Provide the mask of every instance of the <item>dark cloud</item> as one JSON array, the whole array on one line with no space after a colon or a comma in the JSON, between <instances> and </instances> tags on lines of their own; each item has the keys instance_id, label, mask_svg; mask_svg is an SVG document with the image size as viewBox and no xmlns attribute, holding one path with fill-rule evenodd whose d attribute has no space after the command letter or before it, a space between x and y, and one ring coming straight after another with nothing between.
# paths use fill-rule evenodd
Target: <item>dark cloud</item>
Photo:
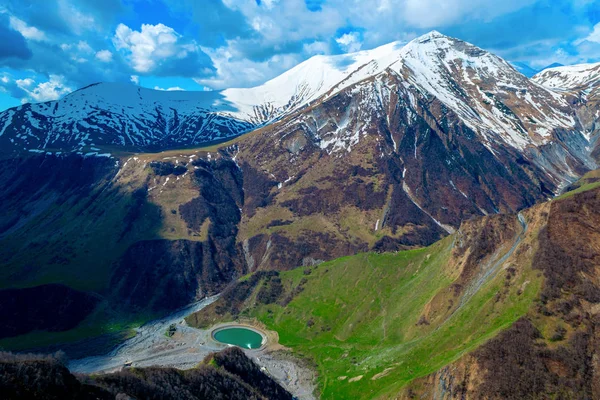
<instances>
[{"instance_id":1,"label":"dark cloud","mask_svg":"<svg viewBox=\"0 0 600 400\"><path fill-rule=\"evenodd\" d=\"M263 62L268 60L276 54L297 54L302 52L306 40L292 41L284 41L273 46L266 46L261 41L249 39L251 40L242 40L236 43L234 49L238 52L240 56L255 62Z\"/></svg>"},{"instance_id":2,"label":"dark cloud","mask_svg":"<svg viewBox=\"0 0 600 400\"><path fill-rule=\"evenodd\" d=\"M198 35L197 40L201 45L211 47L216 47L224 45L227 40L238 38L248 38L256 37L256 33L249 24L246 18L240 11L231 9L224 5L222 0L174 0L170 2L171 6L179 10L183 9L189 12L192 18L198 27Z\"/></svg>"},{"instance_id":3,"label":"dark cloud","mask_svg":"<svg viewBox=\"0 0 600 400\"><path fill-rule=\"evenodd\" d=\"M15 31L9 27L9 18L5 15L0 15L0 63L7 59L14 58L24 60L30 59L32 57L32 53L28 46L24 37L19 32Z\"/></svg>"},{"instance_id":4,"label":"dark cloud","mask_svg":"<svg viewBox=\"0 0 600 400\"><path fill-rule=\"evenodd\" d=\"M215 75L216 70L209 56L201 51L189 52L185 57L180 59L172 58L159 63L152 71L147 74L151 75L165 77L179 77L200 78L204 78Z\"/></svg>"},{"instance_id":5,"label":"dark cloud","mask_svg":"<svg viewBox=\"0 0 600 400\"><path fill-rule=\"evenodd\" d=\"M43 0L5 0L8 11L24 20L30 25L34 26L43 31L55 34L78 34L77 29L78 17L84 29L102 29L115 23L119 15L130 11L130 7L125 5L119 0ZM91 17L94 21L87 21L84 17Z\"/></svg>"}]
</instances>

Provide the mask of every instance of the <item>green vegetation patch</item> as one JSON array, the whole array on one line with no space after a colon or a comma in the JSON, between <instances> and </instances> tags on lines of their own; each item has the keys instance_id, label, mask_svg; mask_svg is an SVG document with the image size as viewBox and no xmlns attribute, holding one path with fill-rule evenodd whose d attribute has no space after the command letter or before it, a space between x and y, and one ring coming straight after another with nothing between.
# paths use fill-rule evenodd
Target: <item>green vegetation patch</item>
<instances>
[{"instance_id":1,"label":"green vegetation patch","mask_svg":"<svg viewBox=\"0 0 600 400\"><path fill-rule=\"evenodd\" d=\"M540 289L541 279L527 266L510 286L505 285L503 274L499 274L484 286L451 316L436 325L430 324L423 317L432 298L439 294L453 298L452 273L447 266L453 246L453 238L449 237L425 249L406 251L393 254L364 254L341 258L307 270L298 269L280 274L282 284L287 291L303 286L285 307L280 303L263 304L259 303L243 312L245 316L256 318L270 329L278 332L281 344L291 348L301 356L311 359L318 367L320 388L323 398L370 398L391 396L413 379L427 375L450 363L507 327L527 312Z\"/></svg>"}]
</instances>

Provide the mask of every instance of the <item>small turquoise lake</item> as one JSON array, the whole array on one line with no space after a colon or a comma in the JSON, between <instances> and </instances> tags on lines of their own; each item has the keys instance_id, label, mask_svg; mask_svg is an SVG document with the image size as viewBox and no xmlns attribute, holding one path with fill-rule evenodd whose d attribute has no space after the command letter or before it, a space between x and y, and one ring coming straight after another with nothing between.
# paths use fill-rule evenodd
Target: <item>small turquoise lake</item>
<instances>
[{"instance_id":1,"label":"small turquoise lake","mask_svg":"<svg viewBox=\"0 0 600 400\"><path fill-rule=\"evenodd\" d=\"M233 328L227 328L219 330L213 334L214 339L220 342L237 346L242 348L251 349L256 349L261 347L263 338L260 334L252 330L245 328L240 328L237 327Z\"/></svg>"}]
</instances>

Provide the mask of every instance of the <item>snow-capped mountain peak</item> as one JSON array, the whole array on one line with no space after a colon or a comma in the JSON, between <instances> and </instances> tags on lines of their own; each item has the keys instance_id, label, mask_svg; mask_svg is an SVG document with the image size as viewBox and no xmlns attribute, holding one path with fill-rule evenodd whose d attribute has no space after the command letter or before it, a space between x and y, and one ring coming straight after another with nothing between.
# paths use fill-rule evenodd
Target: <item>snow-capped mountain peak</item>
<instances>
[{"instance_id":1,"label":"snow-capped mountain peak","mask_svg":"<svg viewBox=\"0 0 600 400\"><path fill-rule=\"evenodd\" d=\"M575 123L566 100L556 93L538 86L516 70L513 66L501 58L476 46L458 39L451 38L434 31L415 39L402 48L399 53L400 62L391 68L414 86L436 98L459 115L465 124L483 137L484 142L489 143L500 140L513 147L523 150L526 146L544 144L550 137L550 133L557 129L574 129Z\"/></svg>"},{"instance_id":2,"label":"snow-capped mountain peak","mask_svg":"<svg viewBox=\"0 0 600 400\"><path fill-rule=\"evenodd\" d=\"M237 111L231 114L238 118L245 119L249 118L261 123L277 118L295 111L301 107L324 96L330 96L351 85L376 74L382 71L399 58L399 50L403 47L403 42L393 42L374 49L347 54L329 56L317 55L303 62L277 77L259 86L246 89L227 89L222 92L224 98L237 106Z\"/></svg>"},{"instance_id":3,"label":"snow-capped mountain peak","mask_svg":"<svg viewBox=\"0 0 600 400\"><path fill-rule=\"evenodd\" d=\"M322 55L315 56L262 85L251 88L236 88L210 92L163 92L126 85L105 83L88 86L57 101L20 106L0 114L0 145L4 149L47 151L54 149L90 152L107 145L151 149L199 144L232 137L301 111L304 107L326 101L337 94L364 82L382 82L381 77L391 73L410 87L432 99L436 99L453 112L490 147L490 143L500 141L517 149L544 144L551 140L554 130L575 130L576 123L568 102L562 95L528 79L503 59L469 43L446 36L437 31L432 31L407 43L394 42L372 49L349 54L328 56Z\"/></svg>"},{"instance_id":4,"label":"snow-capped mountain peak","mask_svg":"<svg viewBox=\"0 0 600 400\"><path fill-rule=\"evenodd\" d=\"M590 64L583 64L550 68L544 70L533 77L533 80L542 85L555 90L564 91L570 91L579 90L583 91L599 84L600 84L600 63L592 63Z\"/></svg>"}]
</instances>

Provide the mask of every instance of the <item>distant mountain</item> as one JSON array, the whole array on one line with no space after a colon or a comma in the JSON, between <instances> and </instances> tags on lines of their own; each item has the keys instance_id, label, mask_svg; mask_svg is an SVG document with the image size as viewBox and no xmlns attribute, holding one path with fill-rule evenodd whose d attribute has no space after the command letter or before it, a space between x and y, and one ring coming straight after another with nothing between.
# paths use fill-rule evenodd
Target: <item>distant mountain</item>
<instances>
[{"instance_id":1,"label":"distant mountain","mask_svg":"<svg viewBox=\"0 0 600 400\"><path fill-rule=\"evenodd\" d=\"M537 83L546 87L566 97L570 98L576 110L577 117L582 127L590 139L590 148L592 156L597 159L600 158L600 146L598 146L597 133L600 129L600 63L595 63L591 64L586 64L567 66L561 66L547 69L534 76L533 80Z\"/></svg>"},{"instance_id":2,"label":"distant mountain","mask_svg":"<svg viewBox=\"0 0 600 400\"><path fill-rule=\"evenodd\" d=\"M565 66L549 67L533 77L534 81L540 84L553 89L558 89L566 91L581 90L588 90L600 84L600 63L595 63L591 64L584 64Z\"/></svg>"},{"instance_id":3,"label":"distant mountain","mask_svg":"<svg viewBox=\"0 0 600 400\"><path fill-rule=\"evenodd\" d=\"M530 78L539 72L539 70L537 70L531 67L527 64L523 62L511 62L512 65L520 72L527 77Z\"/></svg>"},{"instance_id":4,"label":"distant mountain","mask_svg":"<svg viewBox=\"0 0 600 400\"><path fill-rule=\"evenodd\" d=\"M555 62L541 69L539 72L543 71L547 69L555 68L564 66L563 64L556 62Z\"/></svg>"},{"instance_id":5,"label":"distant mountain","mask_svg":"<svg viewBox=\"0 0 600 400\"><path fill-rule=\"evenodd\" d=\"M4 153L28 151L74 151L84 154L99 154L115 148L143 151L150 151L196 145L227 139L279 120L303 109L331 98L345 89L389 71L399 74L409 71L406 82L434 97L458 114L462 121L481 134L487 143L492 136L500 137L511 146L521 148L530 144L541 145L554 129L577 129L566 99L550 95L514 72L510 64L493 55L464 42L446 37L437 32L432 32L404 46L398 41L372 50L337 56L315 56L261 86L248 89L228 89L217 92L161 92L128 85L102 83L89 86L66 96L61 100L37 104L28 104L0 113L0 151ZM489 96L508 97L499 101L513 101L522 113L511 116L503 115L503 106ZM494 81L483 96L474 89L480 79ZM507 88L529 91L523 98L503 90L502 85ZM534 107L535 102L543 102L543 107ZM531 116L523 117L530 110Z\"/></svg>"}]
</instances>

